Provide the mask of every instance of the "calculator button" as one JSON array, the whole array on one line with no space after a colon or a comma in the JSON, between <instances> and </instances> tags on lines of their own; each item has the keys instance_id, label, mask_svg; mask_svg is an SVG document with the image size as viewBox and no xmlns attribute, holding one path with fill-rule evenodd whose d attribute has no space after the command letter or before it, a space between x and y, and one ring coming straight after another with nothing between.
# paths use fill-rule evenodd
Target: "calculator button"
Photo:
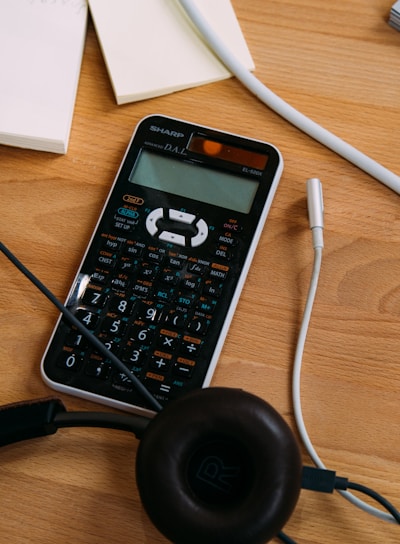
<instances>
[{"instance_id":1,"label":"calculator button","mask_svg":"<svg viewBox=\"0 0 400 544\"><path fill-rule=\"evenodd\" d=\"M100 333L98 337L102 342L107 349L112 352L112 353L117 354L119 350L119 343L115 341L116 340L106 334ZM94 352L95 353L99 355L100 355L96 348Z\"/></svg>"},{"instance_id":2,"label":"calculator button","mask_svg":"<svg viewBox=\"0 0 400 544\"><path fill-rule=\"evenodd\" d=\"M167 261L168 266L169 266L172 268L179 270L183 268L184 264L185 261L181 258L170 256Z\"/></svg>"},{"instance_id":3,"label":"calculator button","mask_svg":"<svg viewBox=\"0 0 400 544\"><path fill-rule=\"evenodd\" d=\"M198 334L205 335L208 329L211 320L204 316L202 316L194 315L188 325L188 330L193 333Z\"/></svg>"},{"instance_id":4,"label":"calculator button","mask_svg":"<svg viewBox=\"0 0 400 544\"><path fill-rule=\"evenodd\" d=\"M149 248L146 254L147 261L148 260L152 262L158 264L162 263L163 259L164 259L165 255L164 251L160 250L157 248Z\"/></svg>"},{"instance_id":5,"label":"calculator button","mask_svg":"<svg viewBox=\"0 0 400 544\"><path fill-rule=\"evenodd\" d=\"M207 266L196 262L190 262L188 265L188 272L202 276L206 273L207 269Z\"/></svg>"},{"instance_id":6,"label":"calculator button","mask_svg":"<svg viewBox=\"0 0 400 544\"><path fill-rule=\"evenodd\" d=\"M97 259L98 264L102 267L104 267L107 269L111 269L115 267L116 261L114 254L111 253L103 250L102 251L101 250Z\"/></svg>"},{"instance_id":7,"label":"calculator button","mask_svg":"<svg viewBox=\"0 0 400 544\"><path fill-rule=\"evenodd\" d=\"M140 277L143 279L151 281L152 280L156 277L158 270L158 266L147 263L142 263L142 264L138 272Z\"/></svg>"},{"instance_id":8,"label":"calculator button","mask_svg":"<svg viewBox=\"0 0 400 544\"><path fill-rule=\"evenodd\" d=\"M117 239L114 237L108 237L103 243L103 249L113 251L119 251L121 247L122 243Z\"/></svg>"},{"instance_id":9,"label":"calculator button","mask_svg":"<svg viewBox=\"0 0 400 544\"><path fill-rule=\"evenodd\" d=\"M142 255L143 251L143 247L137 244L129 242L127 242L127 244L124 249L123 253L127 256L132 258L139 257Z\"/></svg>"},{"instance_id":10,"label":"calculator button","mask_svg":"<svg viewBox=\"0 0 400 544\"><path fill-rule=\"evenodd\" d=\"M89 330L93 331L96 327L99 321L99 317L98 314L91 312L88 310L81 308L76 311L75 315L78 320L86 326Z\"/></svg>"},{"instance_id":11,"label":"calculator button","mask_svg":"<svg viewBox=\"0 0 400 544\"><path fill-rule=\"evenodd\" d=\"M181 347L181 352L193 358L197 357L201 349L204 341L198 338L184 335Z\"/></svg>"},{"instance_id":12,"label":"calculator button","mask_svg":"<svg viewBox=\"0 0 400 544\"><path fill-rule=\"evenodd\" d=\"M158 337L157 342L160 348L170 351L174 351L177 347L179 343L180 337L178 333L174 331L170 331L165 329L161 329Z\"/></svg>"},{"instance_id":13,"label":"calculator button","mask_svg":"<svg viewBox=\"0 0 400 544\"><path fill-rule=\"evenodd\" d=\"M186 293L184 294L179 294L177 298L176 299L177 304L182 307L185 308L193 308L197 300L198 295L195 293Z\"/></svg>"},{"instance_id":14,"label":"calculator button","mask_svg":"<svg viewBox=\"0 0 400 544\"><path fill-rule=\"evenodd\" d=\"M196 218L196 216L192 214L173 209L169 209L169 217L171 220L181 222L187 224L191 224Z\"/></svg>"},{"instance_id":15,"label":"calculator button","mask_svg":"<svg viewBox=\"0 0 400 544\"><path fill-rule=\"evenodd\" d=\"M101 308L104 307L106 300L106 296L104 292L95 288L87 287L82 298L82 300L85 304Z\"/></svg>"},{"instance_id":16,"label":"calculator button","mask_svg":"<svg viewBox=\"0 0 400 544\"><path fill-rule=\"evenodd\" d=\"M123 350L121 358L123 362L135 366L133 367L141 368L144 364L146 360L146 355L144 351L138 348L138 345L128 340L127 344Z\"/></svg>"},{"instance_id":17,"label":"calculator button","mask_svg":"<svg viewBox=\"0 0 400 544\"><path fill-rule=\"evenodd\" d=\"M84 370L86 375L100 379L106 380L110 377L112 368L111 364L105 362L100 360L92 359L85 366Z\"/></svg>"},{"instance_id":18,"label":"calculator button","mask_svg":"<svg viewBox=\"0 0 400 544\"><path fill-rule=\"evenodd\" d=\"M163 218L164 214L163 210L162 208L158 208L156 209L155 209L147 216L146 221L146 227L148 232L153 236L155 236L158 231L157 222L158 220Z\"/></svg>"},{"instance_id":19,"label":"calculator button","mask_svg":"<svg viewBox=\"0 0 400 544\"><path fill-rule=\"evenodd\" d=\"M96 271L91 275L90 280L92 282L97 284L102 285L106 284L110 275L108 271L102 271L104 270L100 271Z\"/></svg>"},{"instance_id":20,"label":"calculator button","mask_svg":"<svg viewBox=\"0 0 400 544\"><path fill-rule=\"evenodd\" d=\"M187 277L182 279L181 285L183 289L190 291L198 291L200 286L200 278L191 276L192 277Z\"/></svg>"},{"instance_id":21,"label":"calculator button","mask_svg":"<svg viewBox=\"0 0 400 544\"><path fill-rule=\"evenodd\" d=\"M101 331L104 333L121 336L123 335L126 329L126 322L120 318L116 318L113 316L107 316L102 320Z\"/></svg>"},{"instance_id":22,"label":"calculator button","mask_svg":"<svg viewBox=\"0 0 400 544\"><path fill-rule=\"evenodd\" d=\"M198 231L196 235L195 236L191 238L191 246L193 247L197 247L201 245L206 239L208 235L208 228L207 224L203 219L199 219L195 225Z\"/></svg>"},{"instance_id":23,"label":"calculator button","mask_svg":"<svg viewBox=\"0 0 400 544\"><path fill-rule=\"evenodd\" d=\"M224 230L232 232L236 234L242 232L243 228L243 226L239 224L236 220L232 219L230 220L229 220L222 225L222 227Z\"/></svg>"},{"instance_id":24,"label":"calculator button","mask_svg":"<svg viewBox=\"0 0 400 544\"><path fill-rule=\"evenodd\" d=\"M138 280L136 284L134 285L133 290L133 294L139 297L143 298L147 298L150 294L152 284L153 283L142 280Z\"/></svg>"},{"instance_id":25,"label":"calculator button","mask_svg":"<svg viewBox=\"0 0 400 544\"><path fill-rule=\"evenodd\" d=\"M120 208L114 216L114 221L113 226L114 230L123 232L124 233L128 233L134 230L138 223L138 218L132 218L128 216L124 213L124 215L121 214L122 210L125 210L124 208Z\"/></svg>"},{"instance_id":26,"label":"calculator button","mask_svg":"<svg viewBox=\"0 0 400 544\"><path fill-rule=\"evenodd\" d=\"M186 240L184 236L179 234L168 231L164 231L159 235L159 239L165 242L168 242L183 246L187 245L186 244Z\"/></svg>"},{"instance_id":27,"label":"calculator button","mask_svg":"<svg viewBox=\"0 0 400 544\"><path fill-rule=\"evenodd\" d=\"M68 334L65 340L65 344L66 346L78 348L83 350L87 348L88 346L88 340L81 334L76 330L71 330Z\"/></svg>"},{"instance_id":28,"label":"calculator button","mask_svg":"<svg viewBox=\"0 0 400 544\"><path fill-rule=\"evenodd\" d=\"M163 271L160 277L160 281L165 284L175 286L178 284L180 278L179 277L175 272L173 272L166 270L168 271Z\"/></svg>"},{"instance_id":29,"label":"calculator button","mask_svg":"<svg viewBox=\"0 0 400 544\"><path fill-rule=\"evenodd\" d=\"M222 285L211 281L210 280L205 283L203 291L204 294L209 296L219 298L222 292Z\"/></svg>"},{"instance_id":30,"label":"calculator button","mask_svg":"<svg viewBox=\"0 0 400 544\"><path fill-rule=\"evenodd\" d=\"M131 329L130 334L130 338L135 342L139 342L145 345L151 343L154 336L154 330L150 329L145 323L135 322Z\"/></svg>"},{"instance_id":31,"label":"calculator button","mask_svg":"<svg viewBox=\"0 0 400 544\"><path fill-rule=\"evenodd\" d=\"M71 371L78 371L83 361L82 357L78 354L71 350L63 350L57 360L56 365L61 368Z\"/></svg>"},{"instance_id":32,"label":"calculator button","mask_svg":"<svg viewBox=\"0 0 400 544\"><path fill-rule=\"evenodd\" d=\"M132 380L125 374L121 372L118 372L113 378L113 384L120 390L132 390ZM135 376L139 378L140 373L140 369L137 369L133 366L130 370Z\"/></svg>"},{"instance_id":33,"label":"calculator button","mask_svg":"<svg viewBox=\"0 0 400 544\"><path fill-rule=\"evenodd\" d=\"M237 239L232 236L231 233L228 232L218 236L218 240L217 238L218 243L227 245L228 246L233 247L237 245L238 243Z\"/></svg>"},{"instance_id":34,"label":"calculator button","mask_svg":"<svg viewBox=\"0 0 400 544\"><path fill-rule=\"evenodd\" d=\"M185 312L180 311L176 310L171 310L166 314L165 319L165 323L169 325L178 329L183 329L186 324L188 317L188 315L185 310Z\"/></svg>"},{"instance_id":35,"label":"calculator button","mask_svg":"<svg viewBox=\"0 0 400 544\"><path fill-rule=\"evenodd\" d=\"M196 306L201 312L208 313L213 313L216 307L217 303L213 298L203 296L199 298L199 299Z\"/></svg>"},{"instance_id":36,"label":"calculator button","mask_svg":"<svg viewBox=\"0 0 400 544\"><path fill-rule=\"evenodd\" d=\"M157 323L162 313L164 308L162 304L155 303L154 301L148 301L144 300L139 303L137 310L136 316L138 320L143 320L148 322Z\"/></svg>"},{"instance_id":37,"label":"calculator button","mask_svg":"<svg viewBox=\"0 0 400 544\"><path fill-rule=\"evenodd\" d=\"M196 366L195 361L183 358L178 358L177 362L175 364L173 369L173 373L178 376L186 378L191 378L193 374L195 367Z\"/></svg>"},{"instance_id":38,"label":"calculator button","mask_svg":"<svg viewBox=\"0 0 400 544\"><path fill-rule=\"evenodd\" d=\"M211 268L209 275L210 277L214 279L218 279L223 281L227 278L229 270L228 266L217 263L212 263Z\"/></svg>"},{"instance_id":39,"label":"calculator button","mask_svg":"<svg viewBox=\"0 0 400 544\"><path fill-rule=\"evenodd\" d=\"M232 256L232 252L229 250L227 246L219 246L213 251L213 256L217 257L220 259L227 260L227 261L231 260Z\"/></svg>"},{"instance_id":40,"label":"calculator button","mask_svg":"<svg viewBox=\"0 0 400 544\"><path fill-rule=\"evenodd\" d=\"M111 300L108 308L112 312L116 312L122 315L130 315L133 313L133 309L135 304L135 300L129 299L121 295L114 294Z\"/></svg>"},{"instance_id":41,"label":"calculator button","mask_svg":"<svg viewBox=\"0 0 400 544\"><path fill-rule=\"evenodd\" d=\"M118 266L120 271L126 273L131 273L135 270L136 266L136 265L135 261L128 257L122 257L119 262Z\"/></svg>"},{"instance_id":42,"label":"calculator button","mask_svg":"<svg viewBox=\"0 0 400 544\"><path fill-rule=\"evenodd\" d=\"M150 360L150 368L154 369L159 372L166 373L170 368L172 361L172 357L170 354L161 352L159 351L155 351Z\"/></svg>"},{"instance_id":43,"label":"calculator button","mask_svg":"<svg viewBox=\"0 0 400 544\"><path fill-rule=\"evenodd\" d=\"M131 283L127 275L123 274L119 274L117 277L113 278L112 282L111 283L113 289L117 291L126 291L130 285Z\"/></svg>"},{"instance_id":44,"label":"calculator button","mask_svg":"<svg viewBox=\"0 0 400 544\"><path fill-rule=\"evenodd\" d=\"M155 392L159 391L160 387L165 381L165 376L157 372L154 372L148 371L145 376L145 385L150 391ZM170 388L168 385L168 393Z\"/></svg>"},{"instance_id":45,"label":"calculator button","mask_svg":"<svg viewBox=\"0 0 400 544\"><path fill-rule=\"evenodd\" d=\"M176 289L167 287L165 288L159 287L161 288L156 289L154 295L156 299L160 302L168 303L173 301L175 297L176 293Z\"/></svg>"}]
</instances>

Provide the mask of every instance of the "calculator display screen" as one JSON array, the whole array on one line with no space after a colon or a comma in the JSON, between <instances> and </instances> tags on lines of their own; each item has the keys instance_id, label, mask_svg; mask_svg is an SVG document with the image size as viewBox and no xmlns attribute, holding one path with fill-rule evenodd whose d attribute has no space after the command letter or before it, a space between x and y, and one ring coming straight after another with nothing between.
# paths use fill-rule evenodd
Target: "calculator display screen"
<instances>
[{"instance_id":1,"label":"calculator display screen","mask_svg":"<svg viewBox=\"0 0 400 544\"><path fill-rule=\"evenodd\" d=\"M213 170L186 162L180 161L142 150L138 159L129 177L130 182L143 186L167 192L243 213L249 213L259 185L256 181L224 172Z\"/></svg>"}]
</instances>

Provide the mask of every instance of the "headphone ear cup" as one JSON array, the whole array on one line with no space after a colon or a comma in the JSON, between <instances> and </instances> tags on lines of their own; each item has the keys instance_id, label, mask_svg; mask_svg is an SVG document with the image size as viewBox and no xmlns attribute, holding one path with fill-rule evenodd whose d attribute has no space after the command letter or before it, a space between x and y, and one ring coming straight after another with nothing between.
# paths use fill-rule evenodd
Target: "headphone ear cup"
<instances>
[{"instance_id":1,"label":"headphone ear cup","mask_svg":"<svg viewBox=\"0 0 400 544\"><path fill-rule=\"evenodd\" d=\"M136 464L137 485L144 507L154 524L168 539L176 544L263 544L277 534L289 518L296 504L300 490L302 464L299 448L292 432L281 416L267 403L255 396L238 389L222 388L208 388L195 391L171 403L150 422L139 445Z\"/></svg>"}]
</instances>

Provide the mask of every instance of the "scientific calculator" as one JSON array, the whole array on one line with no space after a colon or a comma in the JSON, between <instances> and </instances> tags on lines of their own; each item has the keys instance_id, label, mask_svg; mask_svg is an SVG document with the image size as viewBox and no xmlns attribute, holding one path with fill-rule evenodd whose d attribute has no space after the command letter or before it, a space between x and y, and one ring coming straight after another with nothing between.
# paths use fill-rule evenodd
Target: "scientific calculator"
<instances>
[{"instance_id":1,"label":"scientific calculator","mask_svg":"<svg viewBox=\"0 0 400 544\"><path fill-rule=\"evenodd\" d=\"M280 152L270 144L159 115L143 118L136 128L66 301L66 305L83 324L123 361L162 405L192 389L209 385L283 168ZM95 351L79 332L60 316L41 363L41 372L46 383L56 390L133 412L146 413L151 411L128 377L115 368L107 358Z\"/></svg>"}]
</instances>

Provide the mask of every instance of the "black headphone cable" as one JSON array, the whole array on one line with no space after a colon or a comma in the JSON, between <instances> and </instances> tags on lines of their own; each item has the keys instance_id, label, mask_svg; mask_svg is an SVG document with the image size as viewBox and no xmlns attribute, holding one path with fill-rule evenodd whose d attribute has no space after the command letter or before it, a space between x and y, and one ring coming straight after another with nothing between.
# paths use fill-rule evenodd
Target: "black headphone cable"
<instances>
[{"instance_id":1,"label":"black headphone cable","mask_svg":"<svg viewBox=\"0 0 400 544\"><path fill-rule=\"evenodd\" d=\"M150 405L153 410L157 412L162 411L162 406L148 390L139 380L131 370L95 336L70 312L38 278L0 241L0 249L9 260L50 300L70 323L79 330L79 331L100 353L104 355L124 374L132 381L137 390Z\"/></svg>"}]
</instances>

